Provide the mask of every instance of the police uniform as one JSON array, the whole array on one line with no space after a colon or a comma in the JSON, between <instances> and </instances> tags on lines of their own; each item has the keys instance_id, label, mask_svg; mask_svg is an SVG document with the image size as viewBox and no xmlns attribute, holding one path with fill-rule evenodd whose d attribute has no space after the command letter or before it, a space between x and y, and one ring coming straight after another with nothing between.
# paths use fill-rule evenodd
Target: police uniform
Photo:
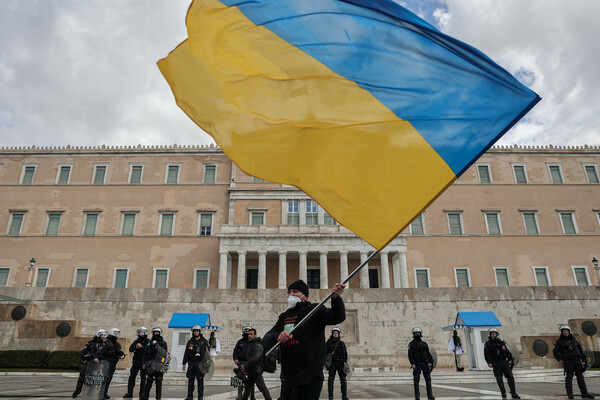
<instances>
[{"instance_id":1,"label":"police uniform","mask_svg":"<svg viewBox=\"0 0 600 400\"><path fill-rule=\"evenodd\" d=\"M203 384L204 374L202 366L202 360L206 357L209 347L207 340L200 334L200 335L197 339L192 336L186 345L186 349L184 353L182 364L188 364L186 375L188 379L188 396L185 398L191 400L193 396L195 381L196 379L198 382L198 398L203 399L204 386Z\"/></svg>"},{"instance_id":2,"label":"police uniform","mask_svg":"<svg viewBox=\"0 0 600 400\"><path fill-rule=\"evenodd\" d=\"M153 335L151 340L148 343L145 349L144 356L144 363L147 371L149 365L155 358L158 352L158 346L162 347L166 351L168 351L168 346L161 335ZM162 395L162 391L163 373L159 371L155 371L152 373L148 373L144 391L143 399L146 400L149 398L151 388L154 382L156 382L156 399L161 399Z\"/></svg>"},{"instance_id":3,"label":"police uniform","mask_svg":"<svg viewBox=\"0 0 600 400\"><path fill-rule=\"evenodd\" d=\"M91 340L85 345L81 351L81 359L83 360L83 364L79 375L77 383L76 388L72 395L72 398L76 398L82 391L86 373L87 371L88 361L93 360L93 355L102 347L103 341L100 337L94 336L92 340Z\"/></svg>"},{"instance_id":4,"label":"police uniform","mask_svg":"<svg viewBox=\"0 0 600 400\"><path fill-rule=\"evenodd\" d=\"M484 345L484 355L487 363L492 365L494 375L496 379L503 398L507 397L505 388L502 376L504 375L507 379L512 398L518 399L520 398L516 391L516 387L514 377L512 371L513 361L514 363L513 356L505 342L500 339L498 335L493 341L491 337L491 332L498 332L496 331L491 331L488 341Z\"/></svg>"},{"instance_id":5,"label":"police uniform","mask_svg":"<svg viewBox=\"0 0 600 400\"><path fill-rule=\"evenodd\" d=\"M427 396L429 400L435 400L432 390L431 378L430 374L433 363L433 358L429 350L427 343L421 339L421 336L416 334L422 332L413 330L413 340L409 343L408 352L408 356L410 364L415 366L413 370L413 382L415 399L420 399L419 383L420 379L420 375L422 372L426 383Z\"/></svg>"},{"instance_id":6,"label":"police uniform","mask_svg":"<svg viewBox=\"0 0 600 400\"><path fill-rule=\"evenodd\" d=\"M325 364L328 371L328 396L329 400L333 400L334 385L334 381L336 373L339 375L340 379L342 398L342 400L348 400L347 393L347 382L346 375L344 371L344 366L348 359L347 347L339 335L337 339L333 337L333 329L332 334L326 343L325 348ZM341 334L341 330L334 328L337 332ZM326 365L330 359L330 365Z\"/></svg>"},{"instance_id":7,"label":"police uniform","mask_svg":"<svg viewBox=\"0 0 600 400\"><path fill-rule=\"evenodd\" d=\"M128 381L128 390L124 397L125 398L133 397L133 390L135 386L135 381L139 372L140 375L140 388L139 393L141 397L143 394L147 375L146 371L143 367L144 362L144 352L150 340L146 335L138 337L130 346L129 350L133 355L132 364ZM141 347L137 346L140 343Z\"/></svg>"},{"instance_id":8,"label":"police uniform","mask_svg":"<svg viewBox=\"0 0 600 400\"><path fill-rule=\"evenodd\" d=\"M565 380L565 386L568 398L573 399L573 394L572 383L574 373L576 376L578 385L581 392L581 397L591 399L595 398L587 390L586 384L583 375L586 359L580 344L571 333L568 327L563 328L569 330L569 335L565 336L561 331L561 335L556 341L553 350L553 354L556 360L563 362L564 370L566 375Z\"/></svg>"},{"instance_id":9,"label":"police uniform","mask_svg":"<svg viewBox=\"0 0 600 400\"><path fill-rule=\"evenodd\" d=\"M233 351L233 360L238 362L238 368L247 361L247 357L250 345L248 338L245 332L242 337L236 344ZM241 400L243 394L244 386L238 386L238 394L235 400ZM253 384L251 391L251 400L255 400L255 395L254 386ZM249 326L244 328L250 328Z\"/></svg>"},{"instance_id":10,"label":"police uniform","mask_svg":"<svg viewBox=\"0 0 600 400\"><path fill-rule=\"evenodd\" d=\"M117 337L109 335L106 341L104 341L100 347L92 357L95 359L108 361L109 367L107 377L105 384L105 393L104 398L109 400L108 390L118 362L120 357L125 355L124 354L121 349L121 345L117 342Z\"/></svg>"}]
</instances>

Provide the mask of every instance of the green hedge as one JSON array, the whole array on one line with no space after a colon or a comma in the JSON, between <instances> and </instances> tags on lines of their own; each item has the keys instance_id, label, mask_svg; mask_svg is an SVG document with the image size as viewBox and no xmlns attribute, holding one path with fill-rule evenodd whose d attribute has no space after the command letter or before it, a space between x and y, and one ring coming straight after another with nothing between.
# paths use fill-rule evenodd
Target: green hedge
<instances>
[{"instance_id":1,"label":"green hedge","mask_svg":"<svg viewBox=\"0 0 600 400\"><path fill-rule=\"evenodd\" d=\"M44 350L10 350L6 351L0 351L0 368L5 369L15 368L24 369L50 369L73 370L79 370L82 364L79 351L57 351L51 352Z\"/></svg>"},{"instance_id":2,"label":"green hedge","mask_svg":"<svg viewBox=\"0 0 600 400\"><path fill-rule=\"evenodd\" d=\"M596 368L600 368L600 351L593 351L594 355L595 361L594 365L591 367Z\"/></svg>"}]
</instances>

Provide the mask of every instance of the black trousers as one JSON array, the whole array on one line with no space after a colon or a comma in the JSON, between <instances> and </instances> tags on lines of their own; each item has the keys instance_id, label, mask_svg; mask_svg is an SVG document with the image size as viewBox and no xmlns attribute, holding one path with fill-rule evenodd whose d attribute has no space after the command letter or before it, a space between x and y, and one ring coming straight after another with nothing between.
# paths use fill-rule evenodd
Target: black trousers
<instances>
[{"instance_id":1,"label":"black trousers","mask_svg":"<svg viewBox=\"0 0 600 400\"><path fill-rule=\"evenodd\" d=\"M308 385L300 386L291 386L285 385L286 393L282 392L281 397L291 400L318 400L322 391L323 381L320 377L315 377Z\"/></svg>"},{"instance_id":2,"label":"black trousers","mask_svg":"<svg viewBox=\"0 0 600 400\"><path fill-rule=\"evenodd\" d=\"M127 394L133 394L133 390L135 386L135 383L138 373L140 374L140 388L139 392L141 396L144 392L144 388L147 374L145 369L143 369L143 364L140 360L140 362L134 362L130 370L130 375L128 381L128 387Z\"/></svg>"},{"instance_id":3,"label":"black trousers","mask_svg":"<svg viewBox=\"0 0 600 400\"><path fill-rule=\"evenodd\" d=\"M187 369L186 376L188 379L188 397L193 395L195 381L197 380L198 384L198 397L201 398L203 397L204 389L204 384L203 380L204 378L204 374L201 368L201 360L195 361L189 361Z\"/></svg>"},{"instance_id":4,"label":"black trousers","mask_svg":"<svg viewBox=\"0 0 600 400\"><path fill-rule=\"evenodd\" d=\"M264 381L262 374L258 374L260 375L248 376L248 380L244 383L244 389L242 397L242 400L248 400L255 384L258 389L263 395L266 400L272 400L268 389Z\"/></svg>"}]
</instances>

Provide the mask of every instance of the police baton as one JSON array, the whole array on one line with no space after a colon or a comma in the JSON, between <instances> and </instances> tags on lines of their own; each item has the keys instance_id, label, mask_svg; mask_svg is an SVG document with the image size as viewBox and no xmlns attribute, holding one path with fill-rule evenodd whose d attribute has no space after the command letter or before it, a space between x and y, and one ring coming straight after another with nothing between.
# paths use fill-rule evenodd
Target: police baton
<instances>
[{"instance_id":1,"label":"police baton","mask_svg":"<svg viewBox=\"0 0 600 400\"><path fill-rule=\"evenodd\" d=\"M331 292L315 307L297 324L287 333L291 334L300 327L313 315L317 312L320 307L332 297L334 293ZM376 255L380 252L376 250L347 277L341 284L345 284L362 268ZM278 341L271 349L266 352L265 356L268 357L272 353L282 344Z\"/></svg>"}]
</instances>

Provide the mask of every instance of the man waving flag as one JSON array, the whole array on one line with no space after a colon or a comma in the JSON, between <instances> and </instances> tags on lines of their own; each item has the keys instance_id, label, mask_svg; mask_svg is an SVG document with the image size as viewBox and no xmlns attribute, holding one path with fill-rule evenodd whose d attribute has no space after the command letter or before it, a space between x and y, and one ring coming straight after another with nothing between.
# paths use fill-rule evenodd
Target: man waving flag
<instances>
[{"instance_id":1,"label":"man waving flag","mask_svg":"<svg viewBox=\"0 0 600 400\"><path fill-rule=\"evenodd\" d=\"M187 14L188 39L157 64L173 90L178 105L202 128L213 137L222 150L246 173L271 181L296 186L317 201L331 216L377 249L384 247L541 99L478 50L442 33L392 0L194 0Z\"/></svg>"}]
</instances>

